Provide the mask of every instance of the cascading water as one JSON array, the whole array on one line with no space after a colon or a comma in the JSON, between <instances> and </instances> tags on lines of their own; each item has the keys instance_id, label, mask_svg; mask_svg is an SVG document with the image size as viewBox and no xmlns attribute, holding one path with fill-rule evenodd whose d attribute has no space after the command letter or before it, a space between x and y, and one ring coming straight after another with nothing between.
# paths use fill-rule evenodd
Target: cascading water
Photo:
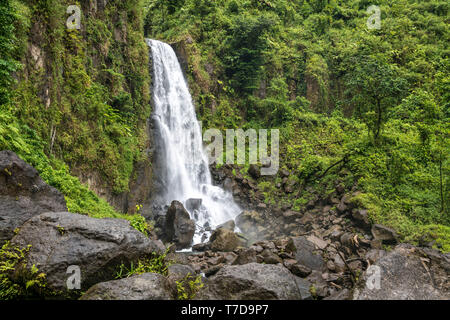
<instances>
[{"instance_id":1,"label":"cascading water","mask_svg":"<svg viewBox=\"0 0 450 320\"><path fill-rule=\"evenodd\" d=\"M202 242L209 233L205 231L218 225L235 218L240 213L240 209L233 199L231 194L217 186L213 186L210 172L208 166L208 158L204 152L201 129L196 117L195 110L189 90L176 55L171 46L160 41L147 39L147 43L150 47L153 60L153 80L154 84L153 93L154 104L153 117L157 138L158 149L163 163L158 174L164 188L163 201L169 205L174 199L182 202L197 225L194 244ZM192 210L186 205L188 199L202 199L201 206Z\"/></svg>"}]
</instances>

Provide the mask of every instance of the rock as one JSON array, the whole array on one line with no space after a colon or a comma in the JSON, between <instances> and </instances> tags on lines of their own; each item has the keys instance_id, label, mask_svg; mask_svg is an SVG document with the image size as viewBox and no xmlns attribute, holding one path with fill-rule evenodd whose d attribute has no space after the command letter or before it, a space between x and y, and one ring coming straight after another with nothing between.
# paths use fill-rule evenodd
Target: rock
<instances>
[{"instance_id":1,"label":"rock","mask_svg":"<svg viewBox=\"0 0 450 320\"><path fill-rule=\"evenodd\" d=\"M280 173L280 177L283 178L288 178L290 176L290 172L289 171L285 169L282 169L278 172Z\"/></svg>"},{"instance_id":2,"label":"rock","mask_svg":"<svg viewBox=\"0 0 450 320\"><path fill-rule=\"evenodd\" d=\"M363 278L362 287L355 291L354 295L354 299L361 300L449 300L450 296L450 261L449 257L441 254L437 251L428 249L427 250L419 248L406 244L399 245L382 257L363 274ZM376 282L378 277L379 283Z\"/></svg>"},{"instance_id":3,"label":"rock","mask_svg":"<svg viewBox=\"0 0 450 320\"><path fill-rule=\"evenodd\" d=\"M286 268L287 268L295 275L302 278L305 278L311 274L312 270L309 268L305 266L298 264L296 260L286 259L283 263Z\"/></svg>"},{"instance_id":4,"label":"rock","mask_svg":"<svg viewBox=\"0 0 450 320\"><path fill-rule=\"evenodd\" d=\"M355 239L357 239L357 235L350 233L345 233L340 237L340 241L342 245L350 249L354 249L355 247Z\"/></svg>"},{"instance_id":5,"label":"rock","mask_svg":"<svg viewBox=\"0 0 450 320\"><path fill-rule=\"evenodd\" d=\"M314 217L311 213L308 212L303 215L303 217L299 220L301 221L299 221L301 225L306 225L311 223L315 220Z\"/></svg>"},{"instance_id":6,"label":"rock","mask_svg":"<svg viewBox=\"0 0 450 320\"><path fill-rule=\"evenodd\" d=\"M44 212L61 211L67 211L66 203L63 195L54 188L46 184L40 177L36 170L21 159L13 151L0 151L0 245L14 236L14 230L20 227L29 219Z\"/></svg>"},{"instance_id":7,"label":"rock","mask_svg":"<svg viewBox=\"0 0 450 320\"><path fill-rule=\"evenodd\" d=\"M287 269L280 265L268 265L253 263L235 266L225 266L214 276L209 279L205 287L198 292L197 299L204 300L302 300L296 279Z\"/></svg>"},{"instance_id":8,"label":"rock","mask_svg":"<svg viewBox=\"0 0 450 320\"><path fill-rule=\"evenodd\" d=\"M259 203L257 206L258 209L261 210L267 209L267 205L264 203Z\"/></svg>"},{"instance_id":9,"label":"rock","mask_svg":"<svg viewBox=\"0 0 450 320\"><path fill-rule=\"evenodd\" d=\"M396 231L392 229L379 224L375 224L374 226L373 224L371 231L373 236L375 240L379 240L386 244L393 244L397 243L397 241L398 237Z\"/></svg>"},{"instance_id":10,"label":"rock","mask_svg":"<svg viewBox=\"0 0 450 320\"><path fill-rule=\"evenodd\" d=\"M338 291L323 299L324 300L351 300L352 295L351 294L350 290L349 290L345 288L345 289Z\"/></svg>"},{"instance_id":11,"label":"rock","mask_svg":"<svg viewBox=\"0 0 450 320\"><path fill-rule=\"evenodd\" d=\"M301 299L302 300L312 300L314 299L310 291L311 284L308 280L297 277L295 277L296 283L300 293Z\"/></svg>"},{"instance_id":12,"label":"rock","mask_svg":"<svg viewBox=\"0 0 450 320\"><path fill-rule=\"evenodd\" d=\"M320 297L318 298L323 298L327 296L328 294L328 286L327 282L323 279L322 273L316 270L313 270L311 274L307 277L307 280L312 283L312 288L313 296Z\"/></svg>"},{"instance_id":13,"label":"rock","mask_svg":"<svg viewBox=\"0 0 450 320\"><path fill-rule=\"evenodd\" d=\"M359 226L365 229L370 229L371 224L368 217L368 213L367 210L358 209L354 209L352 212L352 216L355 220Z\"/></svg>"},{"instance_id":14,"label":"rock","mask_svg":"<svg viewBox=\"0 0 450 320\"><path fill-rule=\"evenodd\" d=\"M372 249L366 253L365 258L367 260L368 260L370 264L373 264L386 254L386 251L377 249Z\"/></svg>"},{"instance_id":15,"label":"rock","mask_svg":"<svg viewBox=\"0 0 450 320\"><path fill-rule=\"evenodd\" d=\"M197 244L192 247L192 250L195 251L200 252L204 252L211 249L210 247L210 243L199 243L201 244Z\"/></svg>"},{"instance_id":16,"label":"rock","mask_svg":"<svg viewBox=\"0 0 450 320\"><path fill-rule=\"evenodd\" d=\"M190 215L179 201L173 201L167 212L166 217L165 231L166 237L166 241L174 242L178 250L189 248L191 246L195 231L195 221L190 219Z\"/></svg>"},{"instance_id":17,"label":"rock","mask_svg":"<svg viewBox=\"0 0 450 320\"><path fill-rule=\"evenodd\" d=\"M218 226L217 227L216 229L222 228L225 229L232 231L236 230L235 229L235 224L234 220L230 220Z\"/></svg>"},{"instance_id":18,"label":"rock","mask_svg":"<svg viewBox=\"0 0 450 320\"><path fill-rule=\"evenodd\" d=\"M291 223L295 222L296 219L300 219L302 216L302 214L298 212L290 210L283 212L283 217L286 223Z\"/></svg>"},{"instance_id":19,"label":"rock","mask_svg":"<svg viewBox=\"0 0 450 320\"><path fill-rule=\"evenodd\" d=\"M226 229L221 228L215 230L212 234L210 238L210 244L211 250L216 251L229 252L235 250L239 245L240 247L241 242L239 238L235 233L231 231Z\"/></svg>"},{"instance_id":20,"label":"rock","mask_svg":"<svg viewBox=\"0 0 450 320\"><path fill-rule=\"evenodd\" d=\"M336 253L334 256L334 260L333 260L336 272L344 272L346 270L346 266L345 263L339 254Z\"/></svg>"},{"instance_id":21,"label":"rock","mask_svg":"<svg viewBox=\"0 0 450 320\"><path fill-rule=\"evenodd\" d=\"M256 257L257 253L255 249L254 248L250 248L248 249L242 250L242 251L238 253L238 255L234 261L231 263L234 265L242 265L250 263L255 263L257 262L257 258Z\"/></svg>"},{"instance_id":22,"label":"rock","mask_svg":"<svg viewBox=\"0 0 450 320\"><path fill-rule=\"evenodd\" d=\"M327 269L329 269L331 271L336 271L336 267L333 261L332 260L328 260L327 263Z\"/></svg>"},{"instance_id":23,"label":"rock","mask_svg":"<svg viewBox=\"0 0 450 320\"><path fill-rule=\"evenodd\" d=\"M185 278L190 275L194 275L195 273L194 269L187 265L175 264L173 264L168 267L168 273L167 278L172 281L174 282L183 280Z\"/></svg>"},{"instance_id":24,"label":"rock","mask_svg":"<svg viewBox=\"0 0 450 320\"><path fill-rule=\"evenodd\" d=\"M114 279L118 266L123 263L128 264L153 253L162 253L165 249L161 241L150 240L143 234L130 226L130 222L122 219L96 219L81 215L66 212L64 213L46 213L33 217L24 224L17 235L11 241L11 245L21 247L32 246L27 257L28 268L35 264L41 272L45 273L49 289L65 290L68 277L66 273L68 267L74 265L80 268L82 281L81 285L84 290L97 283Z\"/></svg>"},{"instance_id":25,"label":"rock","mask_svg":"<svg viewBox=\"0 0 450 320\"><path fill-rule=\"evenodd\" d=\"M261 175L261 171L259 167L257 165L253 164L252 163L249 167L248 172L251 177L255 179L259 179Z\"/></svg>"},{"instance_id":26,"label":"rock","mask_svg":"<svg viewBox=\"0 0 450 320\"><path fill-rule=\"evenodd\" d=\"M205 270L204 273L206 277L210 277L214 275L222 268L223 268L223 265L215 265L217 266L213 266Z\"/></svg>"},{"instance_id":27,"label":"rock","mask_svg":"<svg viewBox=\"0 0 450 320\"><path fill-rule=\"evenodd\" d=\"M348 209L347 205L343 202L345 201L341 201L336 207L338 213L342 214L343 213Z\"/></svg>"},{"instance_id":28,"label":"rock","mask_svg":"<svg viewBox=\"0 0 450 320\"><path fill-rule=\"evenodd\" d=\"M317 237L313 235L311 235L307 237L308 242L309 241L318 247L319 249L324 250L328 245L328 243L324 241L324 240Z\"/></svg>"},{"instance_id":29,"label":"rock","mask_svg":"<svg viewBox=\"0 0 450 320\"><path fill-rule=\"evenodd\" d=\"M320 271L324 268L325 264L322 256L313 252L315 249L314 244L309 241L304 237L297 237L292 239L296 248L295 257L298 263L307 267L311 269Z\"/></svg>"},{"instance_id":30,"label":"rock","mask_svg":"<svg viewBox=\"0 0 450 320\"><path fill-rule=\"evenodd\" d=\"M269 264L274 264L283 263L283 260L276 254L271 251L272 250L265 249L261 254L261 255L263 258L264 263Z\"/></svg>"},{"instance_id":31,"label":"rock","mask_svg":"<svg viewBox=\"0 0 450 320\"><path fill-rule=\"evenodd\" d=\"M192 212L195 210L199 210L201 207L202 203L202 199L195 199L191 198L191 199L186 200L186 210Z\"/></svg>"},{"instance_id":32,"label":"rock","mask_svg":"<svg viewBox=\"0 0 450 320\"><path fill-rule=\"evenodd\" d=\"M176 287L170 281L160 274L150 273L143 273L145 274L138 275L123 279L99 283L89 289L79 300L174 300L176 297Z\"/></svg>"}]
</instances>

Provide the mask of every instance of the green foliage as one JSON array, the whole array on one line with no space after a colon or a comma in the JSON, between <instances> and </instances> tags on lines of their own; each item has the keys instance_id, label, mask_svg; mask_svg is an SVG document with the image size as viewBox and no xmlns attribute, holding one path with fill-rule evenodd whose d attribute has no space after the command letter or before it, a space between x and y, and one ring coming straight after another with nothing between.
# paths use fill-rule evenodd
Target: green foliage
<instances>
[{"instance_id":1,"label":"green foliage","mask_svg":"<svg viewBox=\"0 0 450 320\"><path fill-rule=\"evenodd\" d=\"M195 277L190 274L189 274L181 280L180 281L176 281L178 296L177 297L178 300L193 300L196 296L197 292L204 286L201 275L199 275Z\"/></svg>"},{"instance_id":2,"label":"green foliage","mask_svg":"<svg viewBox=\"0 0 450 320\"><path fill-rule=\"evenodd\" d=\"M17 47L17 40L15 34L14 22L16 21L16 16L10 0L5 0L0 3L0 105L7 103L10 98L11 86L14 82L12 73L18 70L20 66L14 54Z\"/></svg>"},{"instance_id":3,"label":"green foliage","mask_svg":"<svg viewBox=\"0 0 450 320\"><path fill-rule=\"evenodd\" d=\"M238 15L231 24L232 26L226 41L224 53L225 74L230 80L232 87L239 92L248 93L253 91L256 87L260 72L260 68L264 62L262 53L267 47L267 43L266 34L274 22L272 16L268 15L263 15L256 17L249 15Z\"/></svg>"},{"instance_id":4,"label":"green foliage","mask_svg":"<svg viewBox=\"0 0 450 320\"><path fill-rule=\"evenodd\" d=\"M39 272L38 268L34 265L29 269L26 266L26 256L32 246L21 248L11 246L9 242L6 242L0 249L0 300L11 300L47 296L51 296L52 292L46 286L46 275Z\"/></svg>"},{"instance_id":5,"label":"green foliage","mask_svg":"<svg viewBox=\"0 0 450 320\"><path fill-rule=\"evenodd\" d=\"M397 75L392 67L388 64L369 57L360 57L351 60L351 64L355 65L355 69L348 75L347 84L348 88L347 94L352 97L352 101L356 106L355 112L367 125L371 133L374 140L378 141L383 125L387 121L386 117L387 109L394 104L400 99L405 86L405 80L401 78Z\"/></svg>"},{"instance_id":6,"label":"green foliage","mask_svg":"<svg viewBox=\"0 0 450 320\"><path fill-rule=\"evenodd\" d=\"M156 273L164 275L167 275L168 269L171 263L170 261L167 261L167 255L170 249L169 247L164 254L154 254L148 258L138 260L136 264L132 262L130 265L121 264L118 269L116 275L116 279L128 278L134 275L138 275L146 273Z\"/></svg>"},{"instance_id":7,"label":"green foliage","mask_svg":"<svg viewBox=\"0 0 450 320\"><path fill-rule=\"evenodd\" d=\"M147 139L146 120L150 112L149 73L142 65L148 65L148 51L142 35L143 20L141 0L129 0L118 3L109 3L100 14L88 14L89 10L82 5L82 24L86 31L67 30L65 25L67 5L72 4L54 0L48 0L35 3L28 1L16 3L17 15L16 37L19 43L33 43L34 47L25 48L35 56L45 58L41 66L33 59L26 65L23 73L18 73L19 82L13 95L11 113L43 138L45 154L61 160L70 167L72 172L93 172L98 174L110 191L117 194L128 191L134 163L142 158L142 153ZM30 32L32 28L40 30L39 40L33 39L37 36ZM25 56L25 50L15 50L22 60Z\"/></svg>"},{"instance_id":8,"label":"green foliage","mask_svg":"<svg viewBox=\"0 0 450 320\"><path fill-rule=\"evenodd\" d=\"M150 227L143 217L138 214L133 215L121 214L114 210L107 202L96 195L86 186L80 183L79 179L71 175L68 166L60 160L53 157L48 157L44 152L44 148L45 144L35 132L27 126L20 123L5 106L0 107L0 150L10 150L15 152L25 161L37 169L40 175L45 182L61 191L65 198L69 212L84 214L96 218L119 218L128 220L133 227L147 235L150 229Z\"/></svg>"},{"instance_id":9,"label":"green foliage","mask_svg":"<svg viewBox=\"0 0 450 320\"><path fill-rule=\"evenodd\" d=\"M280 128L280 167L288 168L297 180L290 195L275 186L283 181L278 177L264 177L257 181L268 203L291 203L296 210L302 209L316 194L325 197L334 191L337 183L344 185L346 190L359 189L369 200L363 202L370 210L373 221L395 227L406 241L416 241L426 233L448 252L450 189L448 127L450 93L447 20L449 5L444 1L381 0L377 2L382 12L382 27L378 30L368 30L366 9L374 3L366 1L289 1L285 0L255 1L226 0L197 6L198 1L186 0L175 10L162 14L154 4L161 1L149 1L145 32L151 37L181 44L186 51L189 65L188 79L205 128Z\"/></svg>"}]
</instances>

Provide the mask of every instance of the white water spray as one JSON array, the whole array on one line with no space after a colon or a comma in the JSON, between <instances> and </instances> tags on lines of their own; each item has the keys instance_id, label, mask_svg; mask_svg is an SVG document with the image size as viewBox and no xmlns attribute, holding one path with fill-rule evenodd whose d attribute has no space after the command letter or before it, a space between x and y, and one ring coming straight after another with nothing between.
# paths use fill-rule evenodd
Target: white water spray
<instances>
[{"instance_id":1,"label":"white water spray","mask_svg":"<svg viewBox=\"0 0 450 320\"><path fill-rule=\"evenodd\" d=\"M163 198L167 205L174 200L180 201L187 207L186 203L187 199L202 199L202 206L195 210L187 208L191 216L195 220L197 225L194 244L202 242L202 235L210 234L203 229L208 226L213 227L235 218L241 211L239 207L234 201L231 194L220 188L212 185L211 175L208 166L208 159L203 149L202 133L196 117L195 110L189 90L181 68L175 53L171 46L160 41L147 39L147 43L150 47L152 53L154 74L153 79L154 84L153 93L154 104L153 117L158 132L160 156L164 161L159 174L163 182L165 191Z\"/></svg>"}]
</instances>

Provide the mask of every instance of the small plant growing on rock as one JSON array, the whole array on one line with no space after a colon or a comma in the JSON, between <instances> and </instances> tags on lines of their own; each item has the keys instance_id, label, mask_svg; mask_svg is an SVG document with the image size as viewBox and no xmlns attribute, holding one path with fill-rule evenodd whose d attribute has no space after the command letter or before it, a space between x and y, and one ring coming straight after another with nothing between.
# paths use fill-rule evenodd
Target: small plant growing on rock
<instances>
[{"instance_id":1,"label":"small plant growing on rock","mask_svg":"<svg viewBox=\"0 0 450 320\"><path fill-rule=\"evenodd\" d=\"M172 262L166 260L167 255L170 249L170 246L165 253L159 255L157 254L152 255L151 257L138 260L136 264L132 262L128 267L124 264L120 265L115 278L118 279L126 278L130 277L134 275L138 275L146 273L156 273L164 275L167 275L168 268Z\"/></svg>"},{"instance_id":2,"label":"small plant growing on rock","mask_svg":"<svg viewBox=\"0 0 450 320\"><path fill-rule=\"evenodd\" d=\"M177 299L180 300L190 300L194 299L198 291L204 286L201 275L199 275L196 277L192 276L189 272L189 274L181 280L177 281L176 282L178 294Z\"/></svg>"},{"instance_id":3,"label":"small plant growing on rock","mask_svg":"<svg viewBox=\"0 0 450 320\"><path fill-rule=\"evenodd\" d=\"M10 242L6 242L0 249L0 300L8 300L32 297L41 297L54 295L54 293L46 287L46 274L39 272L38 268L34 265L30 269L26 268L26 256L32 246L30 245L24 248L14 247L10 245Z\"/></svg>"},{"instance_id":4,"label":"small plant growing on rock","mask_svg":"<svg viewBox=\"0 0 450 320\"><path fill-rule=\"evenodd\" d=\"M134 215L129 219L130 223L131 226L142 233L146 236L148 237L151 230L151 226L142 215L138 214ZM141 209L142 207L142 206L140 207ZM138 206L136 206L137 207L138 209Z\"/></svg>"}]
</instances>

